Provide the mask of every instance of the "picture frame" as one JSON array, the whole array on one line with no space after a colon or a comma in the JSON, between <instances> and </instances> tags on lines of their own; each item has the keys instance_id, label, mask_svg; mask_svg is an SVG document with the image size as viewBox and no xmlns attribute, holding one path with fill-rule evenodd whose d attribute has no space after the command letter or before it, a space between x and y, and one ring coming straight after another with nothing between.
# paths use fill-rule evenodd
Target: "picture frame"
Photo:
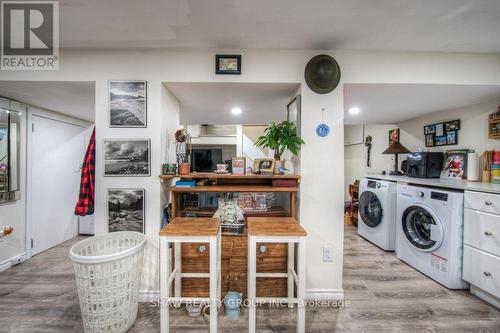
<instances>
[{"instance_id":1,"label":"picture frame","mask_svg":"<svg viewBox=\"0 0 500 333\"><path fill-rule=\"evenodd\" d=\"M468 149L460 149L458 150L447 150L445 153L442 171L441 174L441 178L450 179L467 179L467 163Z\"/></svg>"},{"instance_id":2,"label":"picture frame","mask_svg":"<svg viewBox=\"0 0 500 333\"><path fill-rule=\"evenodd\" d=\"M389 146L393 144L395 142L399 142L400 138L400 129L399 128L395 129L389 130L388 135L389 142Z\"/></svg>"},{"instance_id":3,"label":"picture frame","mask_svg":"<svg viewBox=\"0 0 500 333\"><path fill-rule=\"evenodd\" d=\"M454 121L449 121L444 123L445 125L445 131L447 132L460 130L460 120L452 120Z\"/></svg>"},{"instance_id":4,"label":"picture frame","mask_svg":"<svg viewBox=\"0 0 500 333\"><path fill-rule=\"evenodd\" d=\"M426 125L424 127L424 141L426 147L430 147L450 145L458 145L458 131L460 128L460 120L455 120L444 122Z\"/></svg>"},{"instance_id":5,"label":"picture frame","mask_svg":"<svg viewBox=\"0 0 500 333\"><path fill-rule=\"evenodd\" d=\"M151 174L151 144L149 139L103 139L103 155L104 166L103 168L105 177L149 177Z\"/></svg>"},{"instance_id":6,"label":"picture frame","mask_svg":"<svg viewBox=\"0 0 500 333\"><path fill-rule=\"evenodd\" d=\"M233 157L232 160L232 174L235 175L245 175L246 165L246 158L244 157Z\"/></svg>"},{"instance_id":7,"label":"picture frame","mask_svg":"<svg viewBox=\"0 0 500 333\"><path fill-rule=\"evenodd\" d=\"M241 75L241 59L242 59L241 55L215 55L215 73L219 75Z\"/></svg>"},{"instance_id":8,"label":"picture frame","mask_svg":"<svg viewBox=\"0 0 500 333\"><path fill-rule=\"evenodd\" d=\"M108 188L107 193L108 232L127 231L135 231L145 233L145 189L141 188Z\"/></svg>"},{"instance_id":9,"label":"picture frame","mask_svg":"<svg viewBox=\"0 0 500 333\"><path fill-rule=\"evenodd\" d=\"M108 105L109 127L114 128L147 128L147 81L143 80L110 80L108 84Z\"/></svg>"},{"instance_id":10,"label":"picture frame","mask_svg":"<svg viewBox=\"0 0 500 333\"><path fill-rule=\"evenodd\" d=\"M434 147L434 134L426 134L425 137L425 146L428 147Z\"/></svg>"},{"instance_id":11,"label":"picture frame","mask_svg":"<svg viewBox=\"0 0 500 333\"><path fill-rule=\"evenodd\" d=\"M299 135L300 138L301 132L301 128L300 130L301 124L301 95L298 95L294 98L293 98L287 106L287 121L294 124L296 127L296 131L298 137Z\"/></svg>"},{"instance_id":12,"label":"picture frame","mask_svg":"<svg viewBox=\"0 0 500 333\"><path fill-rule=\"evenodd\" d=\"M275 162L274 158L261 158L259 159L255 159L254 162L253 168L254 172L263 173L273 173L274 171Z\"/></svg>"},{"instance_id":13,"label":"picture frame","mask_svg":"<svg viewBox=\"0 0 500 333\"><path fill-rule=\"evenodd\" d=\"M424 134L434 134L435 132L435 125L426 125L428 126L424 126Z\"/></svg>"}]
</instances>

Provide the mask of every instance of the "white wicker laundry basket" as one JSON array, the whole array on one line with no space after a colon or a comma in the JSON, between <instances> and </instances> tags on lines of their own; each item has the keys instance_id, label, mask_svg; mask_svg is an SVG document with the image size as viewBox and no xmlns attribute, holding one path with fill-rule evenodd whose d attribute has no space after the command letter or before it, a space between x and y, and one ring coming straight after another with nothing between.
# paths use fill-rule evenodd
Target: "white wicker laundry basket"
<instances>
[{"instance_id":1,"label":"white wicker laundry basket","mask_svg":"<svg viewBox=\"0 0 500 333\"><path fill-rule=\"evenodd\" d=\"M137 317L138 301L143 255L146 238L142 233L126 231L122 232L115 232L86 239L75 244L70 250L70 257L74 264L78 292L85 333L109 333L126 332L134 323Z\"/></svg>"}]
</instances>

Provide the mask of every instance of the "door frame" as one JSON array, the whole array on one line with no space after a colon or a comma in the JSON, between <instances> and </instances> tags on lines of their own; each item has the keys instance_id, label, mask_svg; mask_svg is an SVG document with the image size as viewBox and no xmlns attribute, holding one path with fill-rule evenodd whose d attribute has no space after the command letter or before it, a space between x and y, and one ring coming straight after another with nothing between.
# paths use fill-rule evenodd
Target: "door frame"
<instances>
[{"instance_id":1,"label":"door frame","mask_svg":"<svg viewBox=\"0 0 500 333\"><path fill-rule=\"evenodd\" d=\"M26 242L25 247L26 259L30 259L32 256L32 216L31 212L32 204L32 199L31 195L32 187L32 156L33 134L33 117L39 117L55 121L80 127L85 131L86 141L90 140L90 131L87 129L93 125L88 121L50 111L45 110L32 106L28 106L27 110L26 129L27 136L26 163L26 209L25 213L26 219ZM82 157L82 163L83 161L83 155Z\"/></svg>"}]
</instances>

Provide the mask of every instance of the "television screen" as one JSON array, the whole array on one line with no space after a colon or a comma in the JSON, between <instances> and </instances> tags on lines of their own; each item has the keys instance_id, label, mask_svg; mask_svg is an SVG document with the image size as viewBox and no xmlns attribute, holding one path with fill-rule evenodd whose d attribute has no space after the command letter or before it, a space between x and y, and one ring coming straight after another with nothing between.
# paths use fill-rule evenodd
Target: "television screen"
<instances>
[{"instance_id":1,"label":"television screen","mask_svg":"<svg viewBox=\"0 0 500 333\"><path fill-rule=\"evenodd\" d=\"M217 169L217 164L223 163L222 158L222 149L192 149L192 171L201 172L212 172Z\"/></svg>"}]
</instances>

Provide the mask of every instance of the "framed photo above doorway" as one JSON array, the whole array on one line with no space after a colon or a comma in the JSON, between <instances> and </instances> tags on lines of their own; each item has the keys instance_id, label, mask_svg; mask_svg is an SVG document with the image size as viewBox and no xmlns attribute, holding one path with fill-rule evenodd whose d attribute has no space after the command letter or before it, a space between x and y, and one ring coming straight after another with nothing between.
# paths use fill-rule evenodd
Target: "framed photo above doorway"
<instances>
[{"instance_id":1,"label":"framed photo above doorway","mask_svg":"<svg viewBox=\"0 0 500 333\"><path fill-rule=\"evenodd\" d=\"M218 74L241 75L241 55L216 55L215 62L215 73Z\"/></svg>"}]
</instances>

